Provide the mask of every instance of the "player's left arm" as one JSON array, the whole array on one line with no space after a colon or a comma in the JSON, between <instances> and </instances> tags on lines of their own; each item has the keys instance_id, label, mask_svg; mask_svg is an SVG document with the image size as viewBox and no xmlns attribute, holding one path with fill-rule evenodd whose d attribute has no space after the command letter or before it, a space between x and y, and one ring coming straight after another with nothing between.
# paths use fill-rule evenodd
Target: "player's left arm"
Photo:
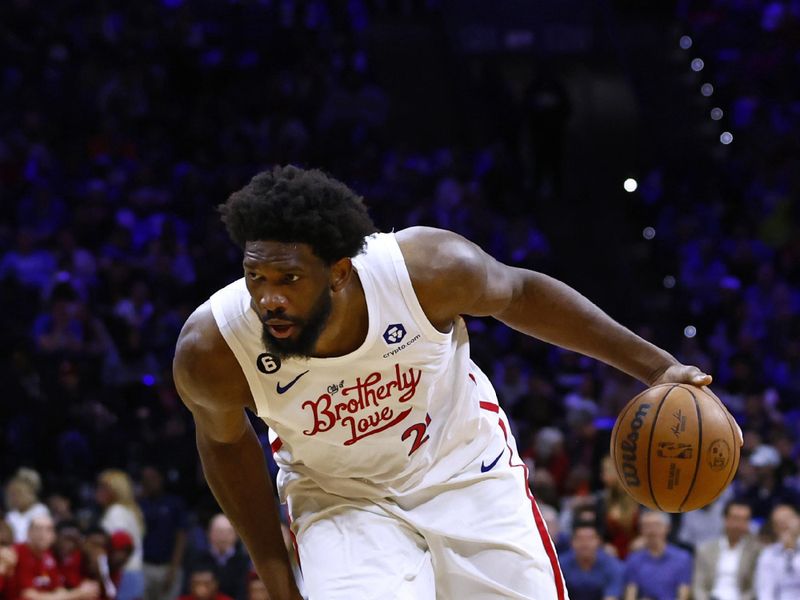
<instances>
[{"instance_id":1,"label":"player's left arm","mask_svg":"<svg viewBox=\"0 0 800 600\"><path fill-rule=\"evenodd\" d=\"M695 367L683 365L667 352L650 343L615 321L588 299L566 284L539 272L508 266L496 260L473 243L453 232L423 227L415 227L398 232L396 236L407 264L415 291L426 314L434 326L445 331L458 315L492 316L518 331L555 345L595 358L615 367L649 385L668 382L679 382L702 386L710 384L712 378Z\"/></svg>"}]
</instances>

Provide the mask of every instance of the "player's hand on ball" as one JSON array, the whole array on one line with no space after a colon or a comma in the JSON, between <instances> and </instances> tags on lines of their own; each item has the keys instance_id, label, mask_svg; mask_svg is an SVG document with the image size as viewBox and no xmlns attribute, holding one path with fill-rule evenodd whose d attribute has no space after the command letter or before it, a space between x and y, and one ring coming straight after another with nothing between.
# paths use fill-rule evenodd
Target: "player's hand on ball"
<instances>
[{"instance_id":1,"label":"player's hand on ball","mask_svg":"<svg viewBox=\"0 0 800 600\"><path fill-rule=\"evenodd\" d=\"M650 387L661 384L668 383L683 383L700 387L710 385L712 381L712 377L705 373L695 366L689 365L676 364L670 366L655 377L653 381L647 382Z\"/></svg>"},{"instance_id":2,"label":"player's hand on ball","mask_svg":"<svg viewBox=\"0 0 800 600\"><path fill-rule=\"evenodd\" d=\"M724 403L720 399L709 387L713 380L712 376L705 373L695 366L689 365L676 364L669 367L661 373L649 384L651 387L659 384L670 383L683 383L699 387L718 402L724 407ZM731 420L735 425L737 430L739 441L739 446L743 447L743 435L740 427L733 418Z\"/></svg>"}]
</instances>

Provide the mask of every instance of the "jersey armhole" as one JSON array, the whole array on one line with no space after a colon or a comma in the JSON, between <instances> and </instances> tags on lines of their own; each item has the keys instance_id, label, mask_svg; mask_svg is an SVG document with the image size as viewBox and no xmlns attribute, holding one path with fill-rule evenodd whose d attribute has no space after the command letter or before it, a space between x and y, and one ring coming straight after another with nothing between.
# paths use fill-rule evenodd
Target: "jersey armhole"
<instances>
[{"instance_id":1,"label":"jersey armhole","mask_svg":"<svg viewBox=\"0 0 800 600\"><path fill-rule=\"evenodd\" d=\"M255 375L252 369L248 368L249 355L246 351L244 345L238 337L232 327L228 326L228 320L220 305L216 302L214 302L212 297L211 307L214 318L218 328L223 337L236 358L243 373L248 383L257 411L257 416L263 418L269 415L268 407L266 401L259 401L260 394L256 393L260 388L259 382L255 379ZM240 319L246 318L244 314L236 317Z\"/></svg>"},{"instance_id":2,"label":"jersey armhole","mask_svg":"<svg viewBox=\"0 0 800 600\"><path fill-rule=\"evenodd\" d=\"M444 333L435 328L426 315L413 288L413 284L403 255L393 233L392 234L392 242L389 246L396 277L405 303L425 336L432 342L441 342L448 341L452 335L455 327L455 322L448 333Z\"/></svg>"}]
</instances>

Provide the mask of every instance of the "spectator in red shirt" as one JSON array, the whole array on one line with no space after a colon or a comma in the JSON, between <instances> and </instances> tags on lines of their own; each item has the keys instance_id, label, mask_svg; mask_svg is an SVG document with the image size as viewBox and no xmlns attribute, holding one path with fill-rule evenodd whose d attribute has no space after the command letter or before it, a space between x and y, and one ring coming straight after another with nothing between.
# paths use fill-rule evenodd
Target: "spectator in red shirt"
<instances>
[{"instance_id":1,"label":"spectator in red shirt","mask_svg":"<svg viewBox=\"0 0 800 600\"><path fill-rule=\"evenodd\" d=\"M9 593L9 600L96 600L99 596L99 585L92 581L83 581L75 589L67 590L55 558L51 551L56 539L53 521L49 515L42 515L34 518L30 524L27 543L16 545L18 562Z\"/></svg>"},{"instance_id":2,"label":"spectator in red shirt","mask_svg":"<svg viewBox=\"0 0 800 600\"><path fill-rule=\"evenodd\" d=\"M215 571L214 565L210 562L197 562L190 573L189 584L189 594L180 596L178 600L232 600L230 597L219 592L219 585Z\"/></svg>"}]
</instances>

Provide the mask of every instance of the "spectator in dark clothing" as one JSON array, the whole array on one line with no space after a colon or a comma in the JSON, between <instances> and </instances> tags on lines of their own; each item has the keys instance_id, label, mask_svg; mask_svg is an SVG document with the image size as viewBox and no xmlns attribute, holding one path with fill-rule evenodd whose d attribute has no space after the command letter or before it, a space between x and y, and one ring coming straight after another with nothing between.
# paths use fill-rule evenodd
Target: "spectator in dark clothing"
<instances>
[{"instance_id":1,"label":"spectator in dark clothing","mask_svg":"<svg viewBox=\"0 0 800 600\"><path fill-rule=\"evenodd\" d=\"M198 565L204 565L209 563L213 565L220 592L236 600L245 600L247 578L250 571L250 560L239 542L238 537L230 521L222 514L217 514L211 519L208 529L208 550L198 552L189 557L187 569L188 574L194 572Z\"/></svg>"},{"instance_id":2,"label":"spectator in dark clothing","mask_svg":"<svg viewBox=\"0 0 800 600\"><path fill-rule=\"evenodd\" d=\"M562 193L564 142L565 130L571 114L571 103L565 86L558 78L552 68L546 67L532 82L525 95L525 107L528 113L528 125L534 164L534 190L546 197L560 198Z\"/></svg>"},{"instance_id":3,"label":"spectator in dark clothing","mask_svg":"<svg viewBox=\"0 0 800 600\"><path fill-rule=\"evenodd\" d=\"M756 481L743 492L741 499L751 507L754 518L762 521L768 519L776 506L783 504L800 506L800 493L789 487L778 477L777 470L781 461L780 455L774 447L762 444L757 447L749 458L749 462L755 469Z\"/></svg>"},{"instance_id":4,"label":"spectator in dark clothing","mask_svg":"<svg viewBox=\"0 0 800 600\"><path fill-rule=\"evenodd\" d=\"M142 470L141 477L142 496L139 503L145 519L145 534L143 543L145 587L145 600L173 600L179 595L182 579L181 566L184 556L187 535L186 510L183 502L179 497L164 492L164 479L159 469L153 466L147 466Z\"/></svg>"},{"instance_id":5,"label":"spectator in dark clothing","mask_svg":"<svg viewBox=\"0 0 800 600\"><path fill-rule=\"evenodd\" d=\"M201 562L196 563L189 576L189 593L180 597L180 600L232 600L231 597L219 591L219 583L215 572L216 568L213 562Z\"/></svg>"}]
</instances>

